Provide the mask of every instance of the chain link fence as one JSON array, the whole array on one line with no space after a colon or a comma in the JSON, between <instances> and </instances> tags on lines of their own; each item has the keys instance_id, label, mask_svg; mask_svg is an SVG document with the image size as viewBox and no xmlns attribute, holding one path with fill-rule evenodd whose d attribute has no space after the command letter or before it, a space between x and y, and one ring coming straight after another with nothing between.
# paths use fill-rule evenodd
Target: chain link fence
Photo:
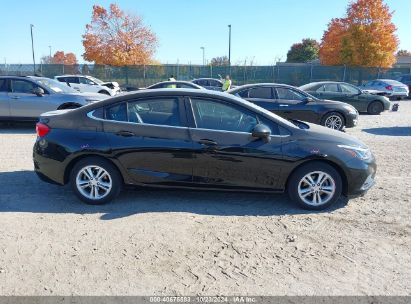
<instances>
[{"instance_id":1,"label":"chain link fence","mask_svg":"<svg viewBox=\"0 0 411 304\"><path fill-rule=\"evenodd\" d=\"M127 66L120 67L97 65L89 65L83 64L77 65L41 64L36 66L35 72L32 64L10 64L0 65L0 75L31 75L36 74L52 78L57 75L70 74L81 74L90 75L105 81L116 81L121 85L144 87L167 79L173 74L177 80L189 80L206 77L219 78L229 74L235 85L241 85L249 83L283 83L297 86L316 81L344 81L358 85L369 80L381 78L394 79L403 74L411 74L411 67L395 67L390 69L372 68L363 68L343 66L326 66L315 64L295 64L279 63L272 66L211 66L189 65L161 65Z\"/></svg>"}]
</instances>

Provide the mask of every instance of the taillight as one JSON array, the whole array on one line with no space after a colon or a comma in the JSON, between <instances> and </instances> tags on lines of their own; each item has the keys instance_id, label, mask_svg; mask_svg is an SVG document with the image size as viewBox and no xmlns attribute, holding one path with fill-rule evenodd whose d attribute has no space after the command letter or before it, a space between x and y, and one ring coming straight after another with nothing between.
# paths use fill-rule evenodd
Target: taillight
<instances>
[{"instance_id":1,"label":"taillight","mask_svg":"<svg viewBox=\"0 0 411 304\"><path fill-rule=\"evenodd\" d=\"M50 128L50 127L43 123L40 122L36 124L36 132L39 137L43 137L49 133L51 129Z\"/></svg>"},{"instance_id":2,"label":"taillight","mask_svg":"<svg viewBox=\"0 0 411 304\"><path fill-rule=\"evenodd\" d=\"M392 91L393 89L394 88L390 85L389 85L385 87L386 89Z\"/></svg>"}]
</instances>

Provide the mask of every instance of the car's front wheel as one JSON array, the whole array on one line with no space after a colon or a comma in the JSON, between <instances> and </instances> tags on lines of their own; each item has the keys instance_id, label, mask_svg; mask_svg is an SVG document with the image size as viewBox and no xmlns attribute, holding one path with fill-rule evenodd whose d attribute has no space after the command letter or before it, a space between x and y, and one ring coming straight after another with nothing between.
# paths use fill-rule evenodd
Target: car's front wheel
<instances>
[{"instance_id":1,"label":"car's front wheel","mask_svg":"<svg viewBox=\"0 0 411 304\"><path fill-rule=\"evenodd\" d=\"M97 205L106 203L114 199L120 192L122 185L122 179L116 167L108 161L97 157L90 157L81 160L77 163L76 163L71 172L70 181L73 191L79 199L88 204Z\"/></svg>"},{"instance_id":2,"label":"car's front wheel","mask_svg":"<svg viewBox=\"0 0 411 304\"><path fill-rule=\"evenodd\" d=\"M368 114L373 115L378 115L382 112L384 111L384 107L382 103L378 101L375 101L370 104L369 105L367 110Z\"/></svg>"},{"instance_id":3,"label":"car's front wheel","mask_svg":"<svg viewBox=\"0 0 411 304\"><path fill-rule=\"evenodd\" d=\"M302 208L312 210L321 210L328 207L334 203L340 198L342 191L342 179L338 171L328 164L321 162L313 162L299 168L293 173L288 182L287 190L291 200L299 204Z\"/></svg>"},{"instance_id":4,"label":"car's front wheel","mask_svg":"<svg viewBox=\"0 0 411 304\"><path fill-rule=\"evenodd\" d=\"M335 112L330 112L332 113L328 113L323 117L322 121L322 125L328 128L330 128L336 130L341 130L344 128L345 124L345 120L343 116L339 113Z\"/></svg>"}]
</instances>

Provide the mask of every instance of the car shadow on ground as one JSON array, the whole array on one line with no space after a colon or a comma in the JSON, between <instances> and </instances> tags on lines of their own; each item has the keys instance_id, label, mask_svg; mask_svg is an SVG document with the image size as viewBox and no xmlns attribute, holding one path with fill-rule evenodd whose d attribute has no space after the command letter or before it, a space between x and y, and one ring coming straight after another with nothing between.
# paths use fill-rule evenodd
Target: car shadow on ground
<instances>
[{"instance_id":1,"label":"car shadow on ground","mask_svg":"<svg viewBox=\"0 0 411 304\"><path fill-rule=\"evenodd\" d=\"M35 134L36 132L36 123L32 122L21 122L15 123L1 122L0 125L0 134Z\"/></svg>"},{"instance_id":2,"label":"car shadow on ground","mask_svg":"<svg viewBox=\"0 0 411 304\"><path fill-rule=\"evenodd\" d=\"M322 212L329 212L344 207L349 201L345 198L341 198L338 202L328 209L323 211L308 211L301 209L291 202L286 195L203 191L181 190L137 189L125 189L114 202L100 206L92 206L81 203L74 195L69 186L62 187L45 183L39 180L33 171L0 172L0 212L56 213L93 214L102 214L100 218L104 220L111 220L144 213L163 212L189 213L200 215L223 216L274 216L290 214L308 214Z\"/></svg>"},{"instance_id":3,"label":"car shadow on ground","mask_svg":"<svg viewBox=\"0 0 411 304\"><path fill-rule=\"evenodd\" d=\"M380 128L376 128L362 129L362 131L375 135L394 136L411 136L411 127L384 127Z\"/></svg>"}]
</instances>

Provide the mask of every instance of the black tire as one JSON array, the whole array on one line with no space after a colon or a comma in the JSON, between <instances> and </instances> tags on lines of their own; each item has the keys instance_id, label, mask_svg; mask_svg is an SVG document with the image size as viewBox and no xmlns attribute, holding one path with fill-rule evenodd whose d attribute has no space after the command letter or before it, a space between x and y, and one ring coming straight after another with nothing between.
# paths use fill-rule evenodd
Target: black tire
<instances>
[{"instance_id":1,"label":"black tire","mask_svg":"<svg viewBox=\"0 0 411 304\"><path fill-rule=\"evenodd\" d=\"M98 93L106 95L109 95L110 97L110 93L108 91L102 90L98 92Z\"/></svg>"},{"instance_id":2,"label":"black tire","mask_svg":"<svg viewBox=\"0 0 411 304\"><path fill-rule=\"evenodd\" d=\"M309 210L322 210L327 208L336 202L340 198L342 191L342 179L338 171L330 165L326 163L319 161L314 161L302 166L295 171L289 178L287 185L287 191L289 196L292 201L298 204L301 208ZM322 194L325 201L323 204L309 204L303 200L300 196L299 191L300 184L304 186L303 178L307 175L311 173L315 176L315 172L322 172L327 174L333 180L334 184L334 190L333 194L328 196L329 197L328 201L325 193ZM310 200L310 198L314 198L315 193L307 195L307 200ZM323 185L322 187L318 189L322 189Z\"/></svg>"},{"instance_id":3,"label":"black tire","mask_svg":"<svg viewBox=\"0 0 411 304\"><path fill-rule=\"evenodd\" d=\"M377 115L382 114L380 113L384 111L384 106L381 102L377 101L372 101L368 106L367 110L368 114L373 115Z\"/></svg>"},{"instance_id":4,"label":"black tire","mask_svg":"<svg viewBox=\"0 0 411 304\"><path fill-rule=\"evenodd\" d=\"M343 115L337 112L331 112L324 115L321 121L321 125L322 125L329 128L341 131L345 126L345 119ZM327 125L328 121L333 118L335 118L336 120L338 117L341 123L340 124L337 128L330 127L332 126Z\"/></svg>"},{"instance_id":5,"label":"black tire","mask_svg":"<svg viewBox=\"0 0 411 304\"><path fill-rule=\"evenodd\" d=\"M123 184L121 176L119 172L115 166L111 163L103 158L95 157L89 157L79 160L74 166L70 173L70 182L72 189L75 194L79 199L87 204L94 205L101 205L109 202L116 198L120 192L122 188ZM110 190L104 192L104 196L100 198L91 198L84 195L79 188L77 184L77 177L82 176L87 178L85 174L80 173L83 169L90 166L101 168L107 172L108 176L104 175L104 180L100 180L94 179L92 182L99 184L98 181L107 184L111 184ZM92 186L85 188L84 192L92 191ZM99 194L104 191L102 187L98 191ZM93 187L101 187L96 185Z\"/></svg>"}]
</instances>

